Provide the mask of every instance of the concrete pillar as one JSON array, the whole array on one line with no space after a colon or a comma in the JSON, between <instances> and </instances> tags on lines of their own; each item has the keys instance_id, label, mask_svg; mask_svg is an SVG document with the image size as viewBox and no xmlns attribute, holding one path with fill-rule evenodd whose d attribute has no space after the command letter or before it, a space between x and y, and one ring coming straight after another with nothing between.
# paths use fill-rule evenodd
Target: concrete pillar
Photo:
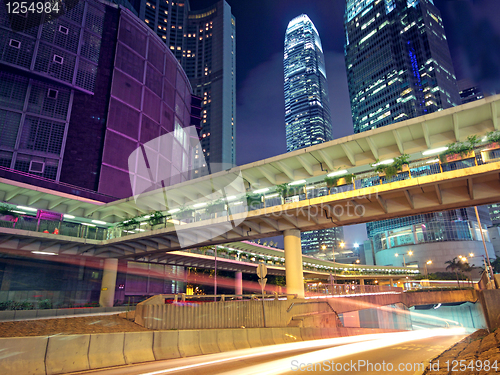
<instances>
[{"instance_id":1,"label":"concrete pillar","mask_svg":"<svg viewBox=\"0 0 500 375\"><path fill-rule=\"evenodd\" d=\"M302 259L300 230L296 229L284 230L285 269L286 273L286 280L287 294L297 294L297 298L304 298L303 268Z\"/></svg>"},{"instance_id":2,"label":"concrete pillar","mask_svg":"<svg viewBox=\"0 0 500 375\"><path fill-rule=\"evenodd\" d=\"M243 287L242 276L242 272L240 271L236 272L235 273L235 294L238 295L242 295L243 293Z\"/></svg>"},{"instance_id":3,"label":"concrete pillar","mask_svg":"<svg viewBox=\"0 0 500 375\"><path fill-rule=\"evenodd\" d=\"M394 286L394 282L393 278L390 278L389 283L390 281L390 285L391 287Z\"/></svg>"},{"instance_id":4,"label":"concrete pillar","mask_svg":"<svg viewBox=\"0 0 500 375\"><path fill-rule=\"evenodd\" d=\"M2 280L0 290L3 291L9 291L11 283L12 277L14 274L14 267L9 263L5 263L5 268L4 266L3 274L1 280Z\"/></svg>"},{"instance_id":5,"label":"concrete pillar","mask_svg":"<svg viewBox=\"0 0 500 375\"><path fill-rule=\"evenodd\" d=\"M118 259L113 259L109 258L104 260L103 274L101 288L99 303L101 307L112 307L114 303L114 298L118 265Z\"/></svg>"},{"instance_id":6,"label":"concrete pillar","mask_svg":"<svg viewBox=\"0 0 500 375\"><path fill-rule=\"evenodd\" d=\"M360 285L365 285L364 279L360 278L362 279L359 279L360 283Z\"/></svg>"},{"instance_id":7,"label":"concrete pillar","mask_svg":"<svg viewBox=\"0 0 500 375\"><path fill-rule=\"evenodd\" d=\"M360 280L359 278L360 286L360 292L363 293L365 292L365 287L364 289L365 281L362 277Z\"/></svg>"}]
</instances>

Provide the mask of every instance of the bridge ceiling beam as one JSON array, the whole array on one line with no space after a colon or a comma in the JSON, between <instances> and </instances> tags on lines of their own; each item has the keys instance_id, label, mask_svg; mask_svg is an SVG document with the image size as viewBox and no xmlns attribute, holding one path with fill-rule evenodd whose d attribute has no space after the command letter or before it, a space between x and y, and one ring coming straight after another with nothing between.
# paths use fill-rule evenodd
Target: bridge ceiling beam
<instances>
[{"instance_id":1,"label":"bridge ceiling beam","mask_svg":"<svg viewBox=\"0 0 500 375\"><path fill-rule=\"evenodd\" d=\"M345 154L348 159L352 165L353 166L357 165L356 164L356 159L354 154L347 144L342 143L341 146L341 147Z\"/></svg>"},{"instance_id":2,"label":"bridge ceiling beam","mask_svg":"<svg viewBox=\"0 0 500 375\"><path fill-rule=\"evenodd\" d=\"M333 161L327 153L323 150L319 149L317 151L321 157L328 167L330 171L334 171L335 169L335 167Z\"/></svg>"},{"instance_id":3,"label":"bridge ceiling beam","mask_svg":"<svg viewBox=\"0 0 500 375\"><path fill-rule=\"evenodd\" d=\"M260 166L259 165L258 170L271 184L275 185L277 184L276 175L275 173L271 172L264 166Z\"/></svg>"},{"instance_id":4,"label":"bridge ceiling beam","mask_svg":"<svg viewBox=\"0 0 500 375\"><path fill-rule=\"evenodd\" d=\"M299 155L298 157L297 155L297 159L302 166L310 176L314 176L313 168L312 164L307 161L304 156Z\"/></svg>"},{"instance_id":5,"label":"bridge ceiling beam","mask_svg":"<svg viewBox=\"0 0 500 375\"><path fill-rule=\"evenodd\" d=\"M285 174L291 181L294 181L295 178L293 169L288 167L284 162L277 161L276 163Z\"/></svg>"},{"instance_id":6,"label":"bridge ceiling beam","mask_svg":"<svg viewBox=\"0 0 500 375\"><path fill-rule=\"evenodd\" d=\"M493 126L495 130L500 130L500 126L498 118L498 112L497 107L495 102L491 102L490 105L491 114Z\"/></svg>"},{"instance_id":7,"label":"bridge ceiling beam","mask_svg":"<svg viewBox=\"0 0 500 375\"><path fill-rule=\"evenodd\" d=\"M424 137L425 142L428 149L431 149L432 147L430 140L430 135L429 131L428 126L425 122L422 122L421 125Z\"/></svg>"},{"instance_id":8,"label":"bridge ceiling beam","mask_svg":"<svg viewBox=\"0 0 500 375\"><path fill-rule=\"evenodd\" d=\"M459 140L460 134L459 121L458 117L456 113L455 112L452 116L453 129L456 141L458 142Z\"/></svg>"},{"instance_id":9,"label":"bridge ceiling beam","mask_svg":"<svg viewBox=\"0 0 500 375\"><path fill-rule=\"evenodd\" d=\"M378 149L374 141L371 137L367 137L366 139L372 153L376 161L377 159L378 161L379 157Z\"/></svg>"},{"instance_id":10,"label":"bridge ceiling beam","mask_svg":"<svg viewBox=\"0 0 500 375\"><path fill-rule=\"evenodd\" d=\"M404 154L404 144L402 140L401 136L398 131L399 130L393 130L393 135L398 147L400 153L403 154Z\"/></svg>"}]
</instances>

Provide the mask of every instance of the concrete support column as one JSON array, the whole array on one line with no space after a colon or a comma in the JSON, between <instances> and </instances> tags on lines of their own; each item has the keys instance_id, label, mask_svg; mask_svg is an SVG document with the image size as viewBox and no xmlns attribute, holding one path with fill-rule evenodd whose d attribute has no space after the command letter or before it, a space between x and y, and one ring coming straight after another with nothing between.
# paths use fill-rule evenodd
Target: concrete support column
<instances>
[{"instance_id":1,"label":"concrete support column","mask_svg":"<svg viewBox=\"0 0 500 375\"><path fill-rule=\"evenodd\" d=\"M390 278L389 283L390 281L390 285L391 287L394 286L394 282L393 278Z\"/></svg>"},{"instance_id":2,"label":"concrete support column","mask_svg":"<svg viewBox=\"0 0 500 375\"><path fill-rule=\"evenodd\" d=\"M103 273L99 303L101 307L112 307L114 303L114 299L116 283L117 272L118 266L118 259L113 259L109 258L104 260Z\"/></svg>"},{"instance_id":3,"label":"concrete support column","mask_svg":"<svg viewBox=\"0 0 500 375\"><path fill-rule=\"evenodd\" d=\"M300 230L296 229L292 229L284 231L285 268L286 274L286 280L287 294L297 294L297 298L304 298L303 268L302 259Z\"/></svg>"},{"instance_id":4,"label":"concrete support column","mask_svg":"<svg viewBox=\"0 0 500 375\"><path fill-rule=\"evenodd\" d=\"M363 293L364 293L365 289L364 287L365 283L365 281L362 277L360 280L359 278L360 286L360 292Z\"/></svg>"},{"instance_id":5,"label":"concrete support column","mask_svg":"<svg viewBox=\"0 0 500 375\"><path fill-rule=\"evenodd\" d=\"M9 263L5 263L3 274L1 280L2 280L0 290L3 291L9 291L11 283L12 277L14 274L14 267Z\"/></svg>"},{"instance_id":6,"label":"concrete support column","mask_svg":"<svg viewBox=\"0 0 500 375\"><path fill-rule=\"evenodd\" d=\"M243 293L243 287L242 276L242 272L238 271L239 272L235 272L235 294L238 295L242 295Z\"/></svg>"}]
</instances>

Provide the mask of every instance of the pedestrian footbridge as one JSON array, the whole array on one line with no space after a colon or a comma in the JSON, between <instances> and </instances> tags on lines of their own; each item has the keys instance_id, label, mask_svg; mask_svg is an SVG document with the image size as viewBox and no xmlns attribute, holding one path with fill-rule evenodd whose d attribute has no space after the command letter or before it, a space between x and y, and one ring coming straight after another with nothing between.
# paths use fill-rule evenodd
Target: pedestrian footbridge
<instances>
[{"instance_id":1,"label":"pedestrian footbridge","mask_svg":"<svg viewBox=\"0 0 500 375\"><path fill-rule=\"evenodd\" d=\"M479 101L299 150L128 198L106 203L110 199L88 198L58 189L41 188L13 179L0 178L0 201L24 213L21 220L2 220L0 231L0 245L3 250L38 249L56 254L90 255L125 259L160 260L168 252L198 246L212 245L284 234L287 281L292 280L291 290L302 294L302 265L300 243L300 232L498 202L500 187L500 145L487 137L500 129L499 120L500 96L493 96ZM478 140L468 152L454 155L438 160L437 155L451 142L467 142L471 136ZM374 165L392 165L397 158L407 155L407 164L391 177L376 172ZM64 214L60 220L31 219L29 209L37 214L42 210Z\"/></svg>"}]
</instances>

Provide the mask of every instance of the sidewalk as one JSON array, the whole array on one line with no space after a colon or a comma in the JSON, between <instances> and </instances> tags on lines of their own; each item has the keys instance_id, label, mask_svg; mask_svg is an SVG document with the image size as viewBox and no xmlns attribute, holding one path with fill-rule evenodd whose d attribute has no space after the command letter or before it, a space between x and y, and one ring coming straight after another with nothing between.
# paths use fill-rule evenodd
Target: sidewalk
<instances>
[{"instance_id":1,"label":"sidewalk","mask_svg":"<svg viewBox=\"0 0 500 375\"><path fill-rule=\"evenodd\" d=\"M454 375L458 374L465 375L479 375L500 373L500 328L490 334L485 330L479 330L456 344L435 358L427 365L423 375Z\"/></svg>"}]
</instances>

